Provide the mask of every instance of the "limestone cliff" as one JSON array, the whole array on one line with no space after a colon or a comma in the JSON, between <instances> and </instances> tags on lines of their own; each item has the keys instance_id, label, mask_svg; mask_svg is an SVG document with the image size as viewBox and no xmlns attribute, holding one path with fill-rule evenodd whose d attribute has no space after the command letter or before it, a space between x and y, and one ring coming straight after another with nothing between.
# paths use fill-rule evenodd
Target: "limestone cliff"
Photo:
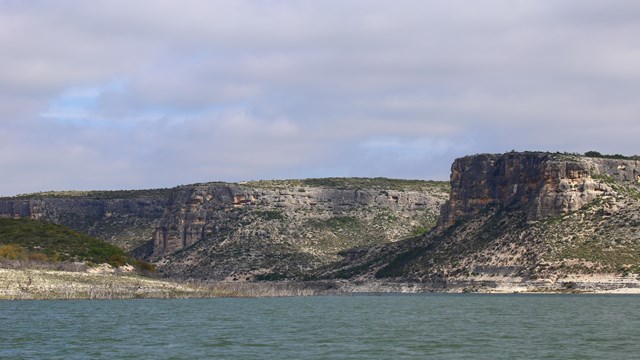
<instances>
[{"instance_id":1,"label":"limestone cliff","mask_svg":"<svg viewBox=\"0 0 640 360\"><path fill-rule=\"evenodd\" d=\"M509 153L493 155L482 154L458 159L452 165L450 200L444 205L437 229L422 237L351 252L340 262L317 273L322 278L338 277L363 280L374 278L417 282L437 288L445 288L457 283L485 286L493 286L501 281L515 282L540 287L559 289L583 286L572 280L587 276L611 279L640 274L640 190L638 161L629 159L595 158L564 154L534 153Z\"/></svg>"},{"instance_id":2,"label":"limestone cliff","mask_svg":"<svg viewBox=\"0 0 640 360\"><path fill-rule=\"evenodd\" d=\"M94 192L71 192L43 193L0 199L0 217L27 218L46 221L67 226L76 230L108 241L130 251L148 241L159 224L164 213L167 201L168 190L161 189L157 190Z\"/></svg>"},{"instance_id":3,"label":"limestone cliff","mask_svg":"<svg viewBox=\"0 0 640 360\"><path fill-rule=\"evenodd\" d=\"M115 243L143 258L157 261L159 270L167 275L205 279L301 277L308 270L339 258L339 252L352 248L391 242L424 233L435 224L440 207L448 197L448 184L441 182L352 178L330 178L301 180L259 181L235 184L229 183L212 183L181 186L171 189L131 191L108 191L43 193L0 199L0 217L27 217L61 224Z\"/></svg>"},{"instance_id":4,"label":"limestone cliff","mask_svg":"<svg viewBox=\"0 0 640 360\"><path fill-rule=\"evenodd\" d=\"M607 276L611 289L619 279L627 286L638 286L636 278L640 272L640 166L638 160L530 152L474 155L454 160L450 183L380 179L319 179L195 184L163 190L40 194L0 199L0 217L27 217L59 223L119 244L156 263L160 272L168 276L205 280L350 279L350 284L368 283L372 281L411 282L427 289L447 288L454 284L491 287L502 281L549 289L571 289L596 285L600 276ZM596 280L581 285L574 280L586 276Z\"/></svg>"},{"instance_id":5,"label":"limestone cliff","mask_svg":"<svg viewBox=\"0 0 640 360\"><path fill-rule=\"evenodd\" d=\"M511 209L525 209L528 221L535 221L577 210L599 197L613 195L612 182L623 184L637 184L640 179L640 163L636 160L628 160L592 158L569 155L531 152L527 153L488 154L463 157L454 161L451 171L451 192L450 199L443 208L439 222L440 228L445 228L459 221L472 218L488 206L499 206Z\"/></svg>"},{"instance_id":6,"label":"limestone cliff","mask_svg":"<svg viewBox=\"0 0 640 360\"><path fill-rule=\"evenodd\" d=\"M167 210L154 236L151 259L158 260L159 270L174 276L220 279L224 278L239 279L301 277L309 270L337 259L339 252L352 248L391 242L423 233L435 224L439 208L446 198L448 188L444 183L414 182L410 187L380 186L373 181L356 186L348 182L339 185L299 181L265 181L245 184L227 184L215 183L178 187L172 191Z\"/></svg>"},{"instance_id":7,"label":"limestone cliff","mask_svg":"<svg viewBox=\"0 0 640 360\"><path fill-rule=\"evenodd\" d=\"M157 258L177 252L213 235L235 228L237 220L242 217L244 213L257 211L262 217L271 217L283 222L285 217L292 227L299 227L300 237L306 237L304 226L300 223L310 219L328 220L337 216L355 216L353 220L362 221L382 212L395 219L399 217L413 219L402 226L383 227L379 230L385 242L394 241L410 234L412 229L427 226L427 219L437 213L438 207L443 201L444 193L436 194L418 191L354 189L341 189L300 186L277 188L259 188L240 185L212 183L214 184L177 187L172 192L166 212L154 236L153 258ZM258 236L265 237L272 235L266 230L260 231L256 229ZM246 223L242 226L249 227L255 224Z\"/></svg>"}]
</instances>

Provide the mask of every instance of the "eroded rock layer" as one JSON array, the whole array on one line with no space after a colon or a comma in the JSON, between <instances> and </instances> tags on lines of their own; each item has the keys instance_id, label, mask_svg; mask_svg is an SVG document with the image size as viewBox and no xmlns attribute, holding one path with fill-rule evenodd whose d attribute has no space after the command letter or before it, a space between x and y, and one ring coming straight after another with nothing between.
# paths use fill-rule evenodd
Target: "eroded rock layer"
<instances>
[{"instance_id":1,"label":"eroded rock layer","mask_svg":"<svg viewBox=\"0 0 640 360\"><path fill-rule=\"evenodd\" d=\"M286 223L292 231L298 228L299 237L305 238L314 233L303 224L308 220L330 221L336 219L345 223L344 230L358 222L376 219L389 226L383 227L377 230L379 237L385 238L383 242L395 241L411 234L412 230L426 227L436 214L446 195L443 191L432 193L415 190L338 189L306 186L274 188L262 188L225 184L212 184L180 187L173 190L166 212L161 221L161 225L154 234L154 248L152 257L157 258L175 253L211 236L237 228L237 220L244 217L249 213L255 212L263 220L278 220L276 226L263 225L260 229L253 224L245 221L242 226L251 228L256 227L254 236L267 237L273 235L275 230ZM394 226L393 221L383 221L385 215L398 221L404 226ZM352 245L359 245L355 238ZM356 234L351 234L355 237L363 237Z\"/></svg>"},{"instance_id":2,"label":"eroded rock layer","mask_svg":"<svg viewBox=\"0 0 640 360\"><path fill-rule=\"evenodd\" d=\"M485 154L464 157L454 161L451 173L451 193L449 201L443 208L439 223L442 229L452 225L456 222L472 218L488 206L499 206L511 209L525 208L528 221L535 221L577 210L599 197L613 195L613 184L637 184L640 179L640 163L636 160L625 160L581 157L577 156L530 152L530 153Z\"/></svg>"},{"instance_id":3,"label":"eroded rock layer","mask_svg":"<svg viewBox=\"0 0 640 360\"><path fill-rule=\"evenodd\" d=\"M471 288L496 286L508 283L519 289L592 290L620 287L639 286L636 278L640 272L640 192L638 161L631 159L595 158L574 155L541 153L510 153L493 155L475 155L456 160L452 167L450 200L445 204L436 229L422 237L350 252L339 262L316 273L319 278L344 278L357 283L380 279L387 281L419 283L431 289L447 289L458 284L468 284Z\"/></svg>"},{"instance_id":4,"label":"eroded rock layer","mask_svg":"<svg viewBox=\"0 0 640 360\"><path fill-rule=\"evenodd\" d=\"M446 184L425 182L414 188L331 186L280 182L263 184L208 184L180 187L173 190L167 210L154 236L151 259L158 260L159 269L168 275L194 278L238 280L293 278L302 278L312 269L339 259L339 253L351 248L369 246L396 241L424 233L436 223L439 209L446 199L448 190Z\"/></svg>"},{"instance_id":5,"label":"eroded rock layer","mask_svg":"<svg viewBox=\"0 0 640 360\"><path fill-rule=\"evenodd\" d=\"M130 251L140 246L149 240L159 225L167 204L168 190L156 190L154 191L136 191L114 192L35 194L34 195L0 199L0 217L27 218L46 221L67 226L73 229L108 241Z\"/></svg>"},{"instance_id":6,"label":"eroded rock layer","mask_svg":"<svg viewBox=\"0 0 640 360\"><path fill-rule=\"evenodd\" d=\"M339 253L347 249L391 242L422 234L434 226L441 206L448 196L448 184L441 182L377 179L332 178L299 180L261 181L237 184L223 183L196 184L161 190L45 193L0 199L0 217L27 217L62 224L120 245L142 258L156 261L160 271L169 276L204 279L239 279L301 277L310 269L339 259Z\"/></svg>"}]
</instances>

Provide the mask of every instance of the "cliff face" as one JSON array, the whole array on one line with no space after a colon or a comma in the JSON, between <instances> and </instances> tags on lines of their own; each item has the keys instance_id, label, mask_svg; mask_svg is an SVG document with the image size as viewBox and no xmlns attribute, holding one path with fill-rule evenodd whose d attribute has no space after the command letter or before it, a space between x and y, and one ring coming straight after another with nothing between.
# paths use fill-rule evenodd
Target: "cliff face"
<instances>
[{"instance_id":1,"label":"cliff face","mask_svg":"<svg viewBox=\"0 0 640 360\"><path fill-rule=\"evenodd\" d=\"M437 230L418 238L351 252L340 262L317 273L320 278L340 277L365 280L374 278L419 282L437 288L445 288L457 283L491 287L504 280L525 288L531 284L535 288L563 289L583 286L564 279L591 277L590 286L597 286L597 278L609 279L640 274L640 169L637 161L539 153L510 153L498 155L475 155L456 160L452 167L450 199L443 207Z\"/></svg>"},{"instance_id":2,"label":"cliff face","mask_svg":"<svg viewBox=\"0 0 640 360\"><path fill-rule=\"evenodd\" d=\"M156 261L160 272L172 276L212 279L238 278L243 279L301 276L310 269L339 259L338 253L347 249L391 242L424 233L435 224L440 207L449 195L447 183L382 179L309 179L305 180L261 181L241 184L213 183L182 186L171 189L115 192L75 192L42 194L0 199L0 217L27 217L61 224L120 245L140 257Z\"/></svg>"},{"instance_id":3,"label":"cliff face","mask_svg":"<svg viewBox=\"0 0 640 360\"><path fill-rule=\"evenodd\" d=\"M385 242L394 241L400 237L409 235L412 229L427 226L437 212L446 195L442 192L434 195L426 192L414 191L353 189L339 189L316 187L286 187L274 189L225 184L212 184L180 187L173 190L168 205L167 210L153 238L154 244L152 258L157 258L171 254L189 247L198 241L242 227L251 227L255 225L246 221L240 225L237 221L252 212L267 220L279 220L280 225L287 223L290 228L298 227L302 238L307 237L304 224L305 220L314 219L326 220L339 216L344 220L362 221L375 216L374 212L387 214L395 219L410 219L404 228L396 227L379 229ZM258 236L267 237L271 234L269 229L256 230ZM353 219L344 219L350 215Z\"/></svg>"},{"instance_id":4,"label":"cliff face","mask_svg":"<svg viewBox=\"0 0 640 360\"><path fill-rule=\"evenodd\" d=\"M338 253L347 249L391 242L424 233L435 224L439 208L447 197L446 184L425 182L417 189L354 188L278 183L259 187L250 185L210 184L180 187L173 190L166 213L154 236L151 259L158 260L158 268L168 275L213 279L240 279L300 277L310 270L338 259Z\"/></svg>"},{"instance_id":5,"label":"cliff face","mask_svg":"<svg viewBox=\"0 0 640 360\"><path fill-rule=\"evenodd\" d=\"M27 218L46 221L64 225L78 231L98 237L120 246L126 250L132 250L151 238L154 230L158 227L167 202L166 194L160 193L151 197L144 192L136 193L123 197L115 198L90 195L86 196L68 196L64 195L48 196L37 195L22 197L0 199L0 217Z\"/></svg>"},{"instance_id":6,"label":"cliff face","mask_svg":"<svg viewBox=\"0 0 640 360\"><path fill-rule=\"evenodd\" d=\"M441 229L447 228L456 222L472 218L488 206L498 206L510 209L525 209L528 221L536 221L577 210L599 197L613 195L612 183L635 184L640 180L640 168L637 160L625 160L593 158L543 153L508 153L506 154L487 154L464 157L454 161L451 173L451 192L450 199L443 208L439 224Z\"/></svg>"},{"instance_id":7,"label":"cliff face","mask_svg":"<svg viewBox=\"0 0 640 360\"><path fill-rule=\"evenodd\" d=\"M640 165L638 161L542 153L508 153L469 156L455 160L452 166L451 185L435 182L380 179L317 179L282 181L261 181L238 184L216 183L182 186L167 190L120 192L91 192L83 194L49 194L0 199L0 217L27 217L59 223L122 245L155 262L163 274L176 277L223 280L261 280L317 278L372 280L413 281L437 288L453 284L488 284L499 278L515 281L535 281L548 283L551 289L563 288L566 276L587 276L640 274ZM435 230L427 231L437 223Z\"/></svg>"}]
</instances>

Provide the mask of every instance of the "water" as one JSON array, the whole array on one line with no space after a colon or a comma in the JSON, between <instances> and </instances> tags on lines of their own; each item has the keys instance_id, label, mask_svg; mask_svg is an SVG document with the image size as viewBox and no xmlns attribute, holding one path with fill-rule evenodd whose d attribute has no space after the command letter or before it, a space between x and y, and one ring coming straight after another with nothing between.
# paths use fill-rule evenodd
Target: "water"
<instances>
[{"instance_id":1,"label":"water","mask_svg":"<svg viewBox=\"0 0 640 360\"><path fill-rule=\"evenodd\" d=\"M170 359L212 358L219 359L536 359L630 359L640 357L640 297L624 295L410 295L245 299L68 301L0 301L0 358L17 359L43 358L52 359L137 359L141 358Z\"/></svg>"}]
</instances>

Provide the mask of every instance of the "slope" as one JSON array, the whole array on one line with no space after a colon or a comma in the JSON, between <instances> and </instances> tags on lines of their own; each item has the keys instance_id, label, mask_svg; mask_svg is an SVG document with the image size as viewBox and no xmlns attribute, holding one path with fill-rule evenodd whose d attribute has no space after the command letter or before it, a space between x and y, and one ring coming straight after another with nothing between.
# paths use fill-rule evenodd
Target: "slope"
<instances>
[{"instance_id":1,"label":"slope","mask_svg":"<svg viewBox=\"0 0 640 360\"><path fill-rule=\"evenodd\" d=\"M638 162L633 159L604 159L562 154L534 153L512 153L499 155L480 155L458 159L452 167L452 196L445 206L437 228L427 235L394 244L349 252L347 258L315 274L321 278L338 277L359 280L383 279L387 281L420 283L435 289L480 283L491 286L506 281L539 286L562 287L566 283L577 283L566 279L578 278L609 279L598 285L596 281L583 286L616 286L611 279L623 278L621 286L636 286L636 278L640 271L640 194L638 184Z\"/></svg>"},{"instance_id":2,"label":"slope","mask_svg":"<svg viewBox=\"0 0 640 360\"><path fill-rule=\"evenodd\" d=\"M57 262L65 261L70 262L82 261L96 264L107 263L113 266L122 266L128 263L144 269L150 269L150 265L133 258L123 250L114 245L63 226L29 219L0 219L0 258L11 260L27 260Z\"/></svg>"}]
</instances>

